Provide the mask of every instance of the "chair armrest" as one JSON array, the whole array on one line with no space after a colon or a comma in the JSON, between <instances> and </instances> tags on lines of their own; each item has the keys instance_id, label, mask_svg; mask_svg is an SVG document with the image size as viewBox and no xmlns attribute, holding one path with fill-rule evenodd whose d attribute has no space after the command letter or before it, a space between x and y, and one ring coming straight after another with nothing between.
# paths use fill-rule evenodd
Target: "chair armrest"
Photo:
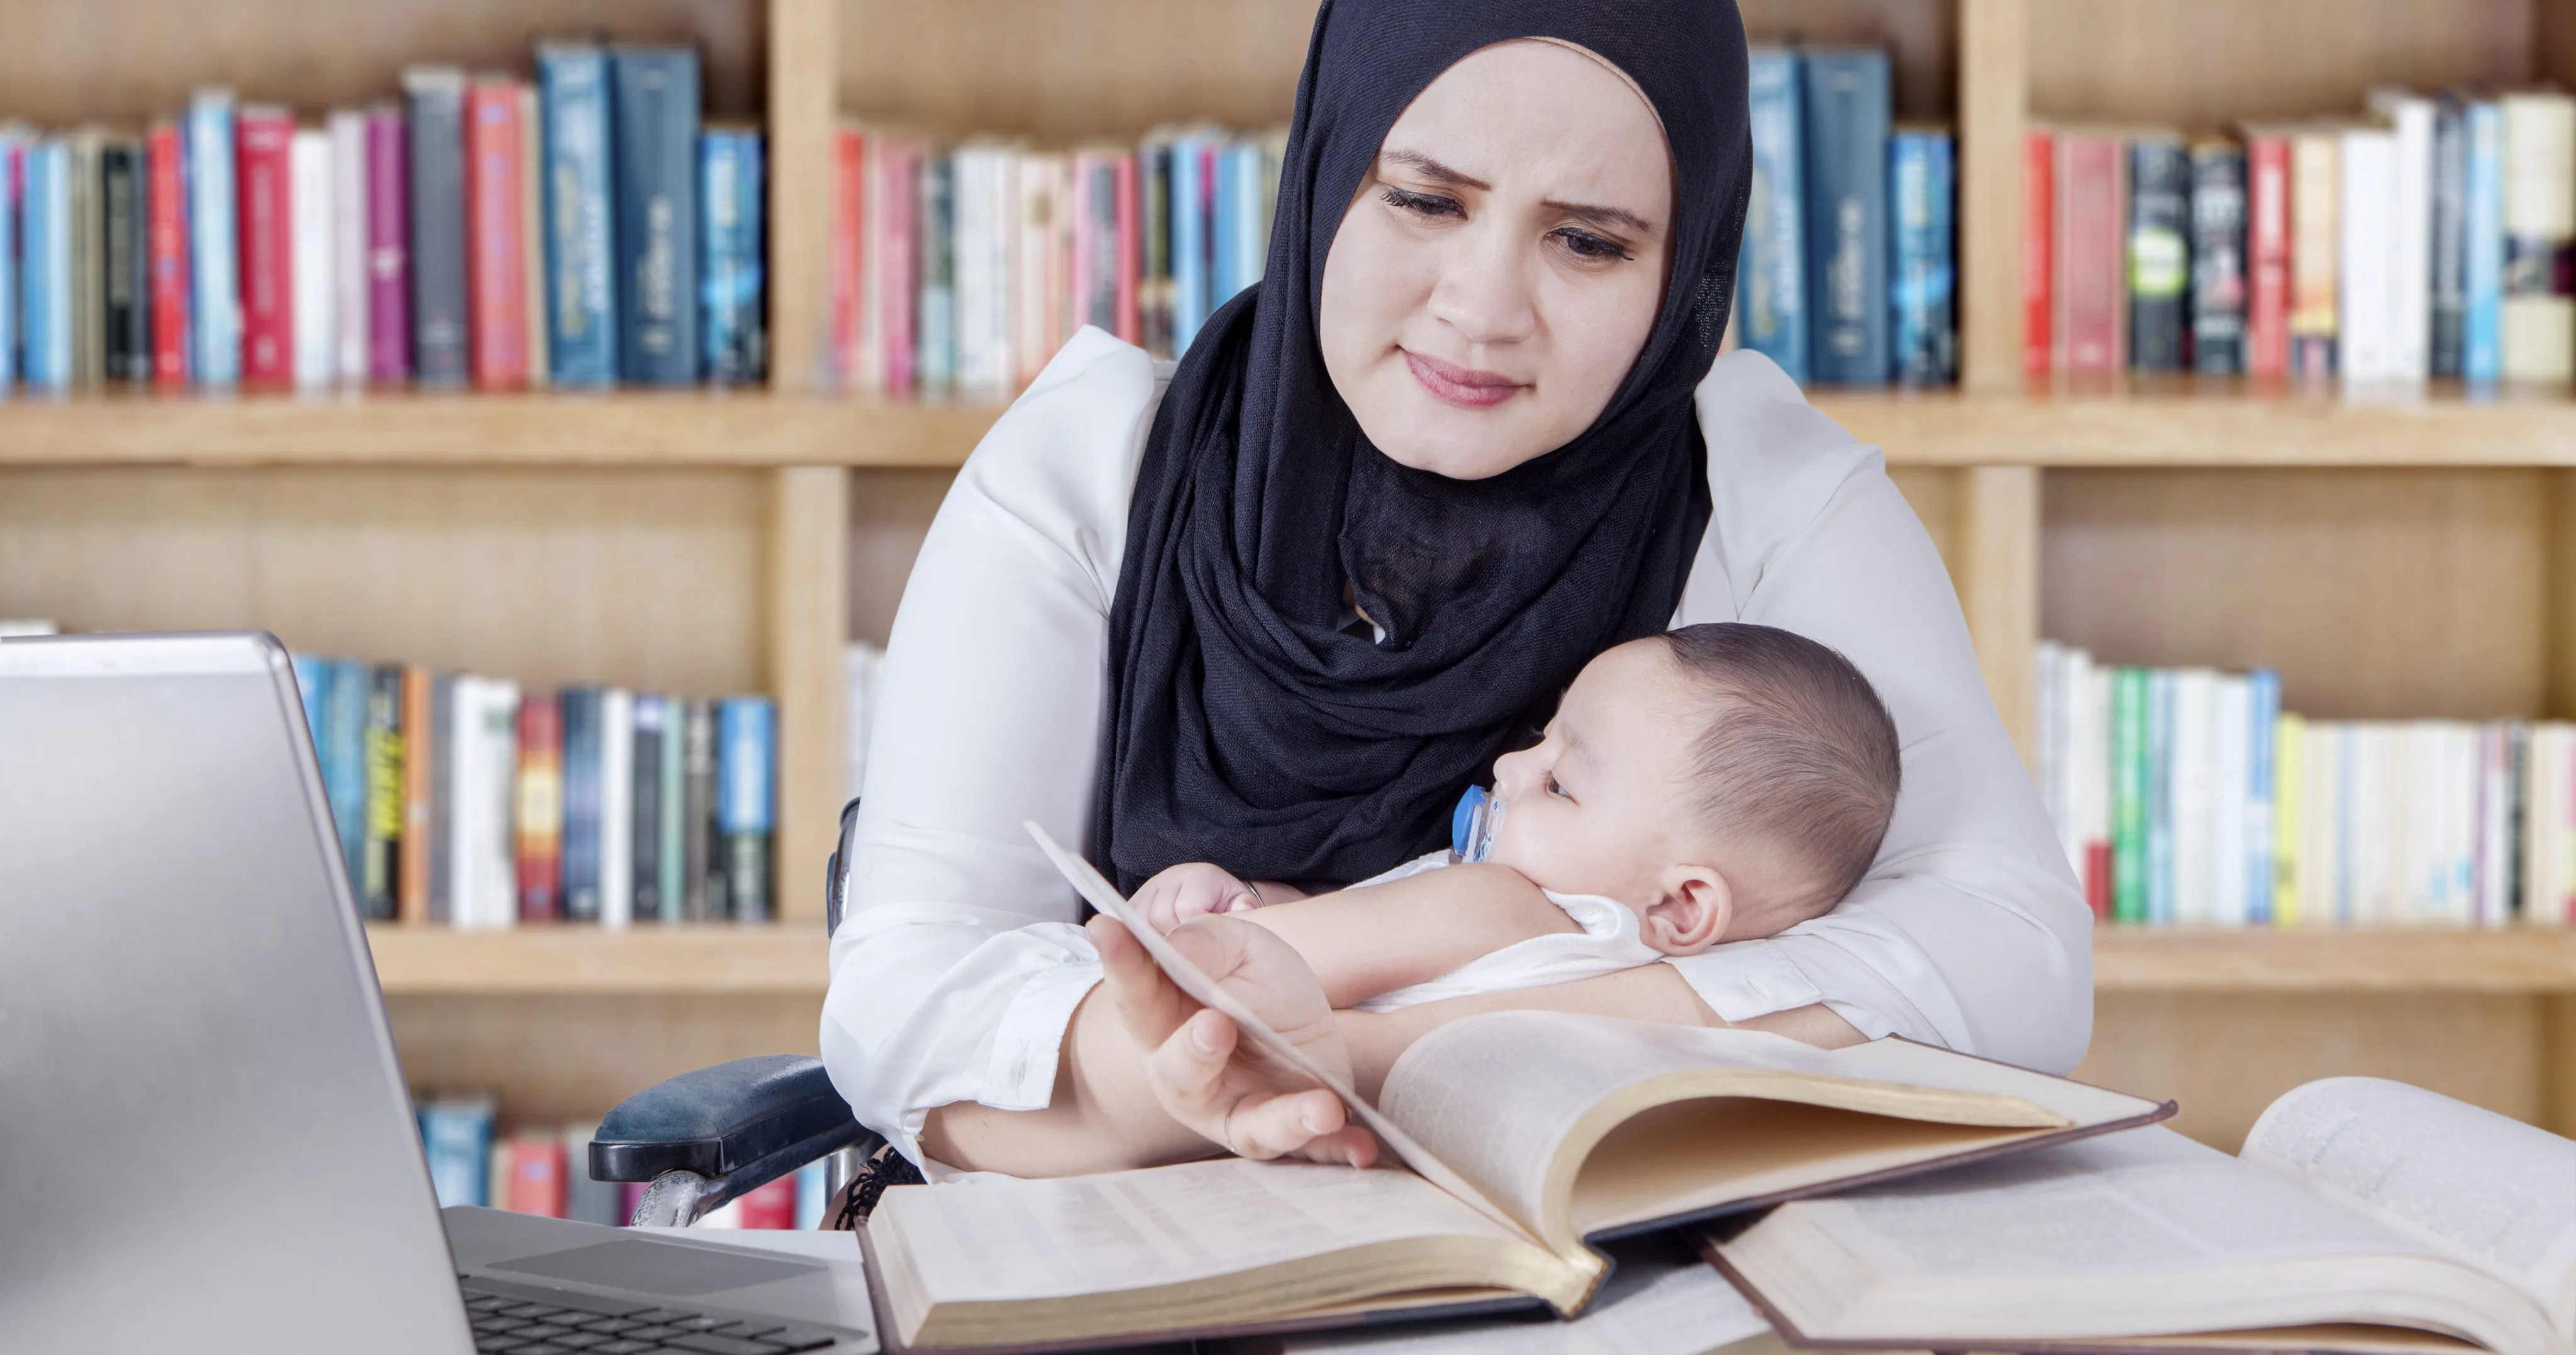
<instances>
[{"instance_id":1,"label":"chair armrest","mask_svg":"<svg viewBox=\"0 0 2576 1355\"><path fill-rule=\"evenodd\" d=\"M842 1147L881 1141L857 1124L817 1058L771 1054L741 1059L677 1075L626 1099L605 1117L589 1149L591 1177L600 1181L645 1182L672 1171L687 1171L723 1184L728 1198Z\"/></svg>"}]
</instances>

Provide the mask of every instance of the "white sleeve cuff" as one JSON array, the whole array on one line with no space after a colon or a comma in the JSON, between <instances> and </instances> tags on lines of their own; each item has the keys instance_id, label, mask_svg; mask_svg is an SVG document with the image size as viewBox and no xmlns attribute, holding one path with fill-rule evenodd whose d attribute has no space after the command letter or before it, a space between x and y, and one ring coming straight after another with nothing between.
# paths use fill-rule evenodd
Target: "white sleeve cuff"
<instances>
[{"instance_id":1,"label":"white sleeve cuff","mask_svg":"<svg viewBox=\"0 0 2576 1355\"><path fill-rule=\"evenodd\" d=\"M1723 945L1694 956L1673 957L1667 960L1720 1018L1732 1023L1821 1003L1872 1040L1894 1032L1895 1027L1882 1015L1858 1003L1830 999L1783 948L1766 939Z\"/></svg>"},{"instance_id":2,"label":"white sleeve cuff","mask_svg":"<svg viewBox=\"0 0 2576 1355\"><path fill-rule=\"evenodd\" d=\"M985 1106L1012 1111L1042 1110L1050 1104L1060 1053L1075 1008L1104 975L1100 962L1095 960L1062 964L1030 976L1007 1007L994 1031L990 1055L976 1099Z\"/></svg>"}]
</instances>

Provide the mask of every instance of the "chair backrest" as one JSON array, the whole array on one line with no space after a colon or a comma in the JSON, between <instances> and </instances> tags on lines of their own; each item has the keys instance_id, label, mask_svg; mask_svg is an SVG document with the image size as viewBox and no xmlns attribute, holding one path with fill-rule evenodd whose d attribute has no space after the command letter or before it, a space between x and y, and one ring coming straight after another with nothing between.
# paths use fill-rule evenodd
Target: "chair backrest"
<instances>
[{"instance_id":1,"label":"chair backrest","mask_svg":"<svg viewBox=\"0 0 2576 1355\"><path fill-rule=\"evenodd\" d=\"M849 867L854 859L854 841L860 799L853 796L842 808L836 846L827 863L826 896L826 923L827 937L835 932L842 918L847 897Z\"/></svg>"}]
</instances>

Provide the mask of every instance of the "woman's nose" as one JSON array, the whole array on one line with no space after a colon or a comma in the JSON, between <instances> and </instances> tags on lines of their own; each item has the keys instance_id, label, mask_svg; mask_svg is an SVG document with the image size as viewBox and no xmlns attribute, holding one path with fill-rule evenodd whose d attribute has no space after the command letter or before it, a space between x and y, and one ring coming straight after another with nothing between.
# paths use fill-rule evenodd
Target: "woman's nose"
<instances>
[{"instance_id":1,"label":"woman's nose","mask_svg":"<svg viewBox=\"0 0 2576 1355\"><path fill-rule=\"evenodd\" d=\"M1454 236L1429 302L1430 313L1472 344L1509 344L1529 337L1535 328L1535 317L1525 259L1513 232L1490 220L1471 224Z\"/></svg>"}]
</instances>

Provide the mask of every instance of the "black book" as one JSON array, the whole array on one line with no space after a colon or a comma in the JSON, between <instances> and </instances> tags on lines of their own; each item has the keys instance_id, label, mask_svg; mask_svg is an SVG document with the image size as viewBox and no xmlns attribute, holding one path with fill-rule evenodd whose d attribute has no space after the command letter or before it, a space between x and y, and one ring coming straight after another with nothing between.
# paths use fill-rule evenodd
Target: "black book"
<instances>
[{"instance_id":1,"label":"black book","mask_svg":"<svg viewBox=\"0 0 2576 1355\"><path fill-rule=\"evenodd\" d=\"M400 665L382 664L368 666L364 734L365 814L360 892L362 916L370 920L392 920L398 916L401 841L404 825L404 799L402 701L403 671Z\"/></svg>"},{"instance_id":2,"label":"black book","mask_svg":"<svg viewBox=\"0 0 2576 1355\"><path fill-rule=\"evenodd\" d=\"M2131 185L2127 259L2130 290L2130 368L2142 372L2177 372L2185 367L2185 315L2189 265L2187 231L2191 168L2180 140L2142 137L2131 144Z\"/></svg>"},{"instance_id":3,"label":"black book","mask_svg":"<svg viewBox=\"0 0 2576 1355\"><path fill-rule=\"evenodd\" d=\"M2190 273L2194 369L2205 374L2230 375L2243 372L2248 283L2245 265L2246 211L2245 151L2240 144L2213 140L2194 144L2190 150L2192 235Z\"/></svg>"},{"instance_id":4,"label":"black book","mask_svg":"<svg viewBox=\"0 0 2576 1355\"><path fill-rule=\"evenodd\" d=\"M409 218L415 375L426 386L462 386L469 378L467 241L465 214L463 126L464 75L449 68L416 68L404 74L408 139Z\"/></svg>"},{"instance_id":5,"label":"black book","mask_svg":"<svg viewBox=\"0 0 2576 1355\"><path fill-rule=\"evenodd\" d=\"M718 849L716 722L714 702L694 698L685 703L681 732L683 752L683 883L682 918L687 921L720 920L728 916L721 853Z\"/></svg>"},{"instance_id":6,"label":"black book","mask_svg":"<svg viewBox=\"0 0 2576 1355\"><path fill-rule=\"evenodd\" d=\"M149 381L153 375L148 274L148 164L143 143L130 137L103 142L99 152L104 373L109 381Z\"/></svg>"},{"instance_id":7,"label":"black book","mask_svg":"<svg viewBox=\"0 0 2576 1355\"><path fill-rule=\"evenodd\" d=\"M673 699L651 694L638 694L634 707L633 784L631 793L633 826L632 875L634 897L631 915L636 922L657 921L663 917L662 884L662 769L668 710Z\"/></svg>"},{"instance_id":8,"label":"black book","mask_svg":"<svg viewBox=\"0 0 2576 1355\"><path fill-rule=\"evenodd\" d=\"M2445 94L2436 104L2431 174L2432 245L2429 326L2429 373L2436 378L2460 378L2463 374L2465 308L2467 130L2460 99Z\"/></svg>"},{"instance_id":9,"label":"black book","mask_svg":"<svg viewBox=\"0 0 2576 1355\"><path fill-rule=\"evenodd\" d=\"M700 70L694 49L622 46L613 49L611 65L614 205L620 376L626 381L662 385L693 384L699 377L697 157L700 128Z\"/></svg>"}]
</instances>

